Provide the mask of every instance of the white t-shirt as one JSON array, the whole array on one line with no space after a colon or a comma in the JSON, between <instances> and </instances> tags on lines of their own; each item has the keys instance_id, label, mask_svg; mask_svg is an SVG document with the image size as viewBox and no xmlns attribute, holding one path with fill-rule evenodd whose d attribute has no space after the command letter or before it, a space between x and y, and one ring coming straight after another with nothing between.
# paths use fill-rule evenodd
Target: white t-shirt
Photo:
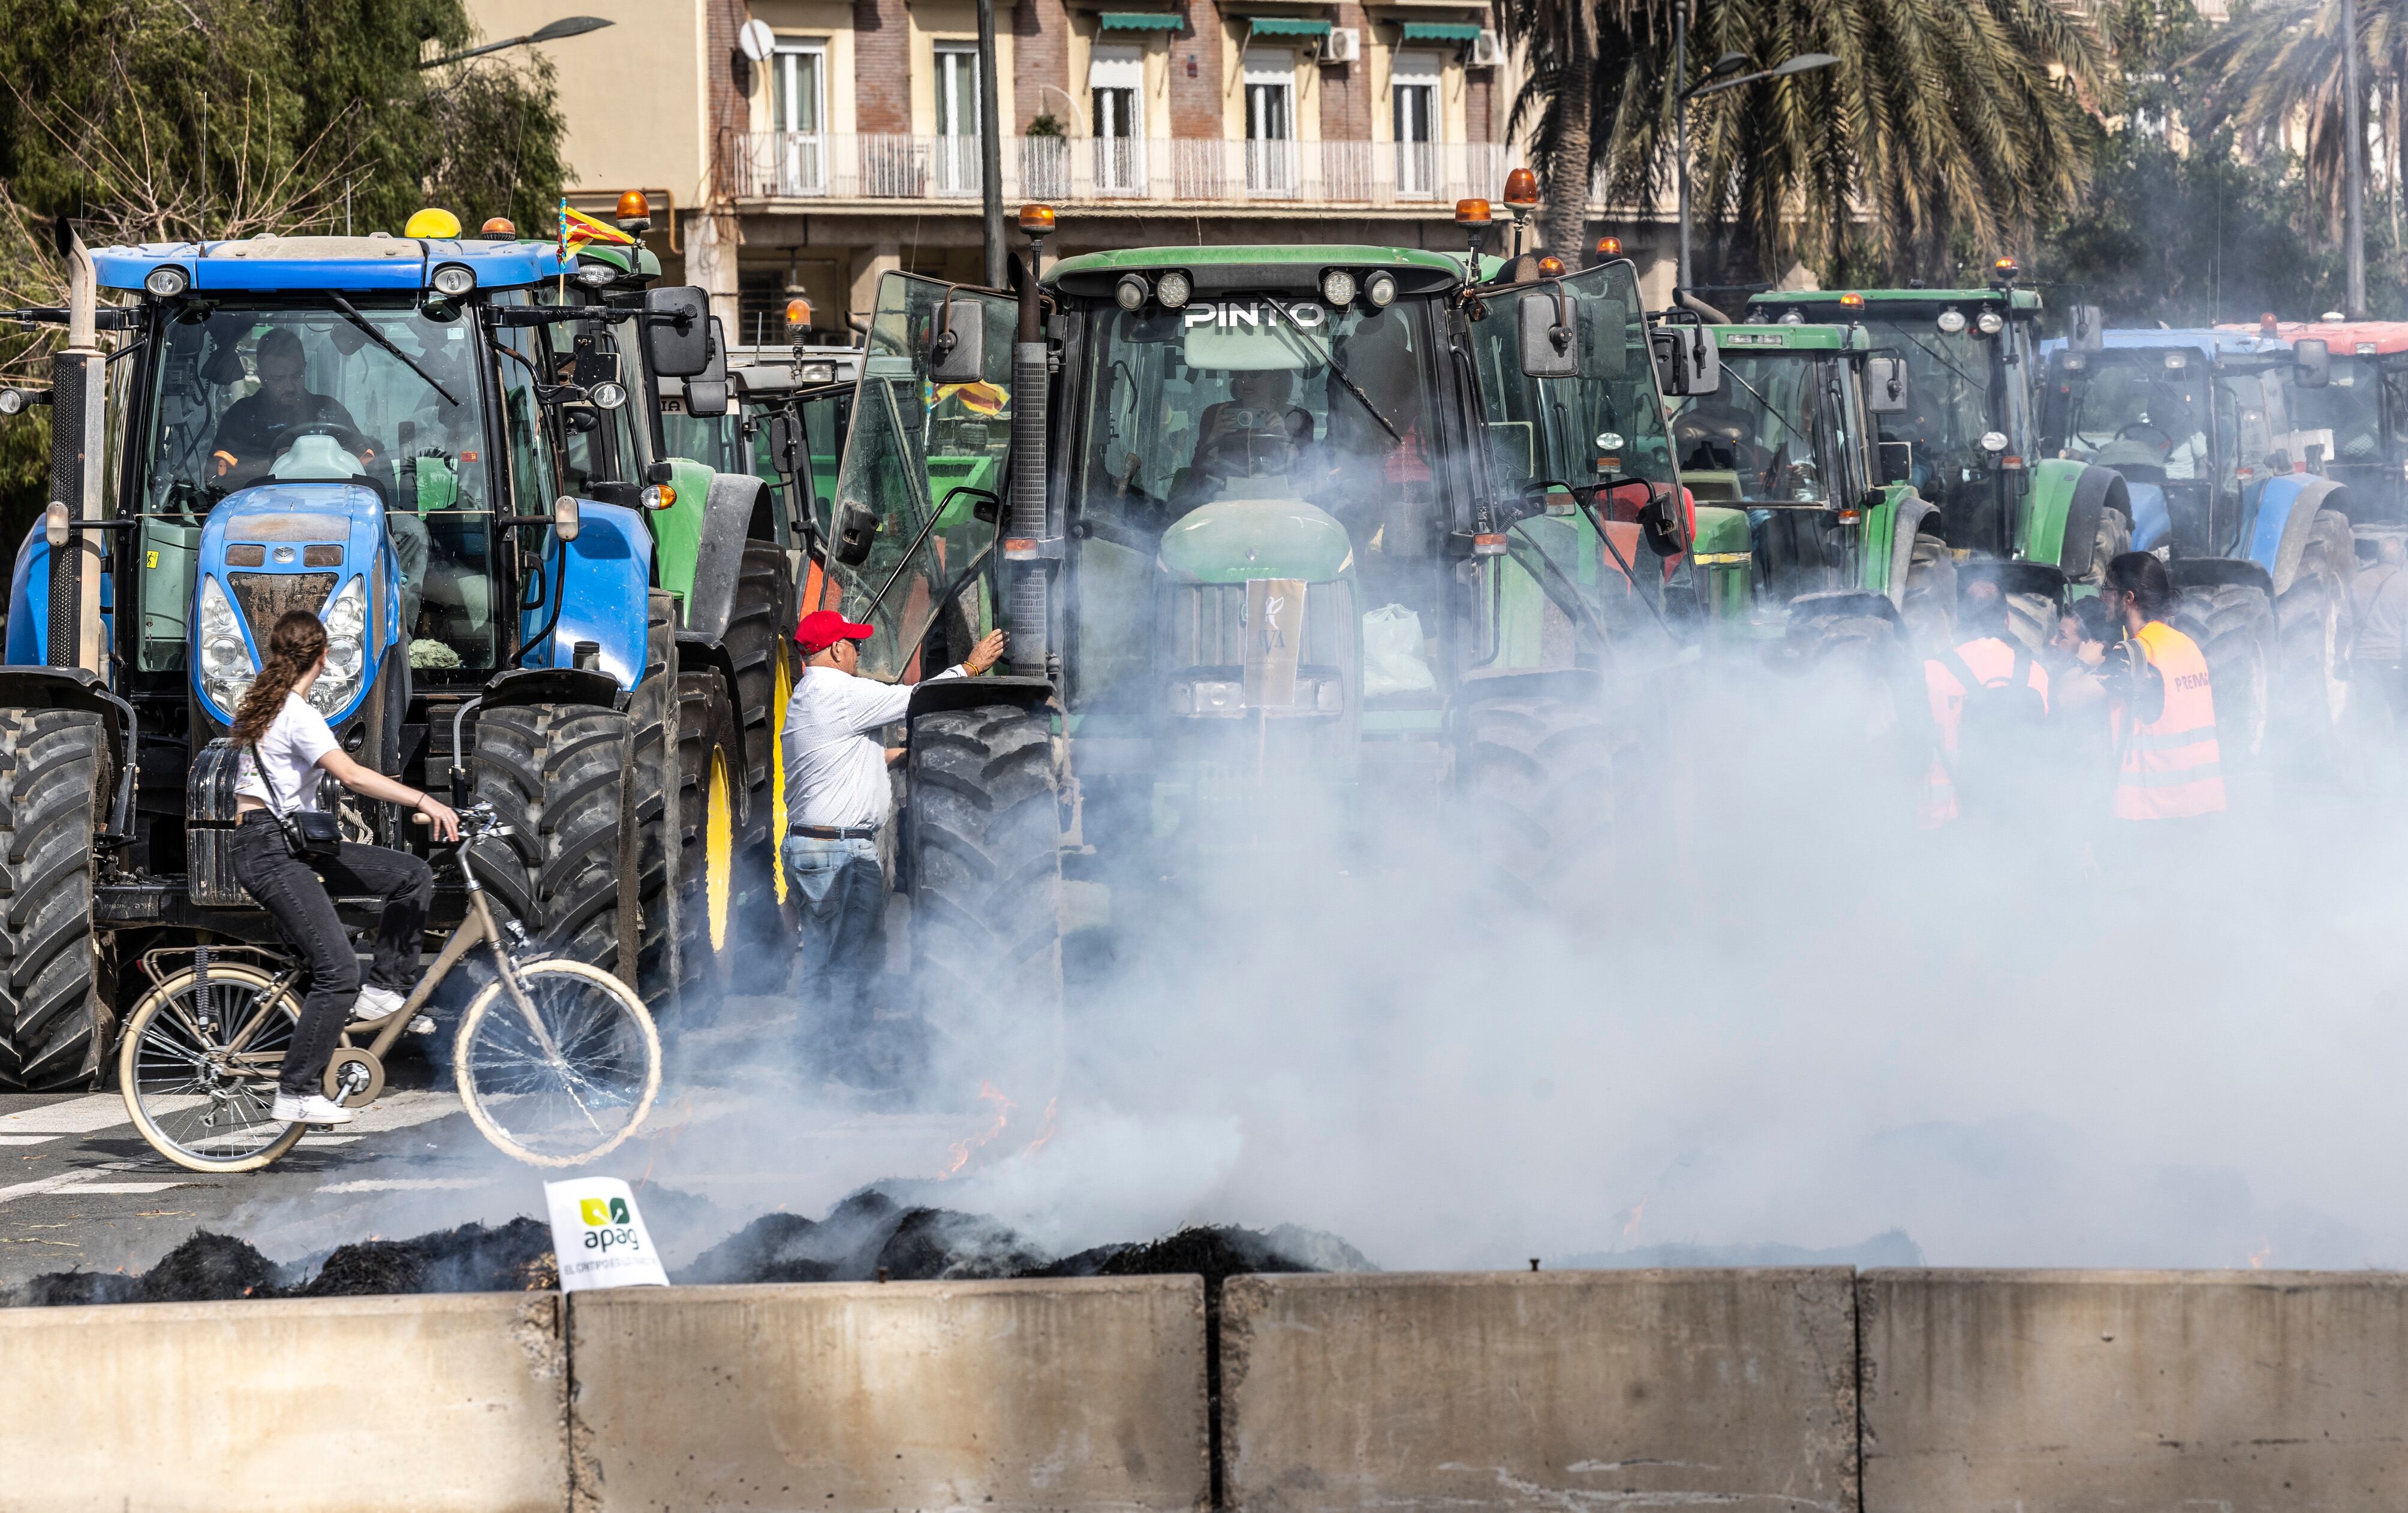
<instances>
[{"instance_id":1,"label":"white t-shirt","mask_svg":"<svg viewBox=\"0 0 2408 1513\"><path fill-rule=\"evenodd\" d=\"M891 813L892 794L882 744L870 733L905 718L913 685L883 683L824 666L807 666L793 693L781 730L788 824L848 828L883 824ZM938 676L940 679L965 676L957 664Z\"/></svg>"},{"instance_id":2,"label":"white t-shirt","mask_svg":"<svg viewBox=\"0 0 2408 1513\"><path fill-rule=\"evenodd\" d=\"M246 749L236 792L286 813L317 807L314 771L319 761L338 745L326 721L297 693L288 692L284 705L257 744L258 763ZM276 785L274 801L260 778L261 763Z\"/></svg>"}]
</instances>

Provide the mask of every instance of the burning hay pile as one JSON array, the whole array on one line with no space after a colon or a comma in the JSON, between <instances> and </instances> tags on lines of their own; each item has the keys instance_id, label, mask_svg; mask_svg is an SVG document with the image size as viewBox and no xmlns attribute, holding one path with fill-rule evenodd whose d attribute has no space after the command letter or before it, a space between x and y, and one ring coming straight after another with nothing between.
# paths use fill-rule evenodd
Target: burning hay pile
<instances>
[{"instance_id":1,"label":"burning hay pile","mask_svg":"<svg viewBox=\"0 0 2408 1513\"><path fill-rule=\"evenodd\" d=\"M763 1215L673 1273L673 1280L691 1285L1201 1274L1215 1292L1222 1277L1244 1272L1366 1271L1375 1269L1358 1251L1333 1236L1288 1225L1265 1233L1230 1226L1190 1227L1148 1243L1108 1245L1055 1259L1006 1225L982 1216L907 1204L874 1187L847 1197L819 1221L782 1212ZM0 1294L0 1304L13 1306L543 1290L557 1287L557 1267L547 1225L523 1216L494 1229L474 1223L398 1241L376 1238L338 1247L318 1263L277 1264L242 1240L200 1230L139 1276L76 1271L42 1275Z\"/></svg>"}]
</instances>

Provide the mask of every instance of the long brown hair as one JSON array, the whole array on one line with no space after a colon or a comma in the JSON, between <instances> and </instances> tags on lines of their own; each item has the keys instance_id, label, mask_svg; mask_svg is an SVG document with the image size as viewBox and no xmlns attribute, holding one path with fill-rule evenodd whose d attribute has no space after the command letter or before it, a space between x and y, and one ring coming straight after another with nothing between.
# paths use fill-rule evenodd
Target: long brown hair
<instances>
[{"instance_id":1,"label":"long brown hair","mask_svg":"<svg viewBox=\"0 0 2408 1513\"><path fill-rule=\"evenodd\" d=\"M294 685L324 653L328 641L322 623L313 612L295 608L280 617L268 637L265 664L238 704L231 737L239 744L256 742L266 733Z\"/></svg>"}]
</instances>

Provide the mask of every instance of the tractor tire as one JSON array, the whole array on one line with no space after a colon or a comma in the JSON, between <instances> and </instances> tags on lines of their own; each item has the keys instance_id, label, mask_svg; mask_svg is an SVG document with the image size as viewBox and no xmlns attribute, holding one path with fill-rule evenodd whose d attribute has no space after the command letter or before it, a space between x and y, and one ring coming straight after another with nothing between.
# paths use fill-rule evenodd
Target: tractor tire
<instances>
[{"instance_id":1,"label":"tractor tire","mask_svg":"<svg viewBox=\"0 0 2408 1513\"><path fill-rule=\"evenodd\" d=\"M2099 518L2091 561L2092 568L2085 581L2102 582L2106 564L2114 557L2131 550L2131 523L2121 510L2102 508Z\"/></svg>"},{"instance_id":2,"label":"tractor tire","mask_svg":"<svg viewBox=\"0 0 2408 1513\"><path fill-rule=\"evenodd\" d=\"M14 1092L88 1090L100 1084L114 1026L112 965L91 923L97 863L93 835L107 815L114 779L108 729L100 716L81 709L0 709L0 1090Z\"/></svg>"},{"instance_id":3,"label":"tractor tire","mask_svg":"<svg viewBox=\"0 0 2408 1513\"><path fill-rule=\"evenodd\" d=\"M2276 687L2280 724L2287 742L2304 752L2327 754L2341 730L2350 687L2346 664L2351 607L2338 574L2319 565L2304 570L2276 603L2275 613L2279 626L2280 665Z\"/></svg>"},{"instance_id":4,"label":"tractor tire","mask_svg":"<svg viewBox=\"0 0 2408 1513\"><path fill-rule=\"evenodd\" d=\"M1957 594L1957 578L1955 558L1945 542L1936 535L1918 534L1914 538L1900 610L1911 641L1917 647L1935 649L1952 642Z\"/></svg>"},{"instance_id":5,"label":"tractor tire","mask_svg":"<svg viewBox=\"0 0 2408 1513\"><path fill-rule=\"evenodd\" d=\"M622 972L624 843L632 732L626 715L587 705L536 704L482 711L476 721L471 764L476 797L491 804L513 834L481 843L477 853L479 874L494 895L545 951L616 972Z\"/></svg>"},{"instance_id":6,"label":"tractor tire","mask_svg":"<svg viewBox=\"0 0 2408 1513\"><path fill-rule=\"evenodd\" d=\"M2057 610L2056 601L2047 595L2033 593L2009 593L2004 596L2010 631L2028 651L2037 656L2045 649L2057 627Z\"/></svg>"},{"instance_id":7,"label":"tractor tire","mask_svg":"<svg viewBox=\"0 0 2408 1513\"><path fill-rule=\"evenodd\" d=\"M2271 676L2278 643L2276 619L2272 602L2262 591L2244 583L2185 590L2170 621L2199 644L2209 669L2219 746L2226 766L2245 765L2263 752L2269 721Z\"/></svg>"},{"instance_id":8,"label":"tractor tire","mask_svg":"<svg viewBox=\"0 0 2408 1513\"><path fill-rule=\"evenodd\" d=\"M1506 698L1474 704L1469 710L1460 781L1460 800L1468 806L1486 883L1516 908L1541 908L1567 900L1591 901L1599 896L1612 859L1613 749L1612 736L1601 708L1556 697Z\"/></svg>"},{"instance_id":9,"label":"tractor tire","mask_svg":"<svg viewBox=\"0 0 2408 1513\"><path fill-rule=\"evenodd\" d=\"M674 603L666 592L654 591L649 600L646 669L625 706L632 732L626 863L637 916L631 936L636 943L637 971L618 975L637 987L657 1021L672 1011L679 979L679 926L681 915L675 874L679 753L675 733L677 669Z\"/></svg>"},{"instance_id":10,"label":"tractor tire","mask_svg":"<svg viewBox=\"0 0 2408 1513\"><path fill-rule=\"evenodd\" d=\"M776 992L786 985L798 938L779 855L787 827L782 776L782 726L796 675L792 633L796 620L789 571L783 552L771 541L751 541L744 549L733 613L723 641L735 671L735 716L744 756L744 823L737 843L732 928L737 942L733 985L738 992Z\"/></svg>"},{"instance_id":11,"label":"tractor tire","mask_svg":"<svg viewBox=\"0 0 2408 1513\"><path fill-rule=\"evenodd\" d=\"M734 711L724 679L716 670L682 673L679 679L678 811L681 990L710 995L724 994L730 983L738 943L733 925L736 886L735 863L744 824L744 781Z\"/></svg>"},{"instance_id":12,"label":"tractor tire","mask_svg":"<svg viewBox=\"0 0 2408 1513\"><path fill-rule=\"evenodd\" d=\"M924 714L910 723L905 836L912 908L910 948L931 1039L940 1042L985 1034L1005 1037L997 1051L1008 1061L1041 1064L1038 1081L1059 1073L1062 1003L1063 818L1049 721L1045 713L1006 704ZM981 1025L975 1017L982 1004L994 1004L1001 1021Z\"/></svg>"}]
</instances>

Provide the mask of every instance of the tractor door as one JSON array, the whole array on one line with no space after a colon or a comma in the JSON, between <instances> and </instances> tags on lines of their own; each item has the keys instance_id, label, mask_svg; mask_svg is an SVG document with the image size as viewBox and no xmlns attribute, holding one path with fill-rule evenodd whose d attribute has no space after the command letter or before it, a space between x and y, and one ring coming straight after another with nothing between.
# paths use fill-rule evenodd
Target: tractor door
<instances>
[{"instance_id":1,"label":"tractor door","mask_svg":"<svg viewBox=\"0 0 2408 1513\"><path fill-rule=\"evenodd\" d=\"M1010 364L1018 314L1012 298L901 273L883 276L836 483L827 543L829 566L821 606L874 625L879 634L863 647L862 672L882 679L918 678L924 655L931 669L957 661L996 621L994 561L1010 430ZM945 364L962 350L962 332L975 321L983 325L982 352L975 378Z\"/></svg>"},{"instance_id":2,"label":"tractor door","mask_svg":"<svg viewBox=\"0 0 2408 1513\"><path fill-rule=\"evenodd\" d=\"M1485 314L1469 323L1492 525L1474 549L1467 677L1594 664L1620 634L1650 619L1641 597L1660 597L1661 560L1641 541L1641 511L1659 499L1680 510L1679 479L1631 264L1618 261L1554 281L1487 292ZM1576 374L1539 377L1526 371L1524 301L1554 301L1558 286L1569 298Z\"/></svg>"}]
</instances>

